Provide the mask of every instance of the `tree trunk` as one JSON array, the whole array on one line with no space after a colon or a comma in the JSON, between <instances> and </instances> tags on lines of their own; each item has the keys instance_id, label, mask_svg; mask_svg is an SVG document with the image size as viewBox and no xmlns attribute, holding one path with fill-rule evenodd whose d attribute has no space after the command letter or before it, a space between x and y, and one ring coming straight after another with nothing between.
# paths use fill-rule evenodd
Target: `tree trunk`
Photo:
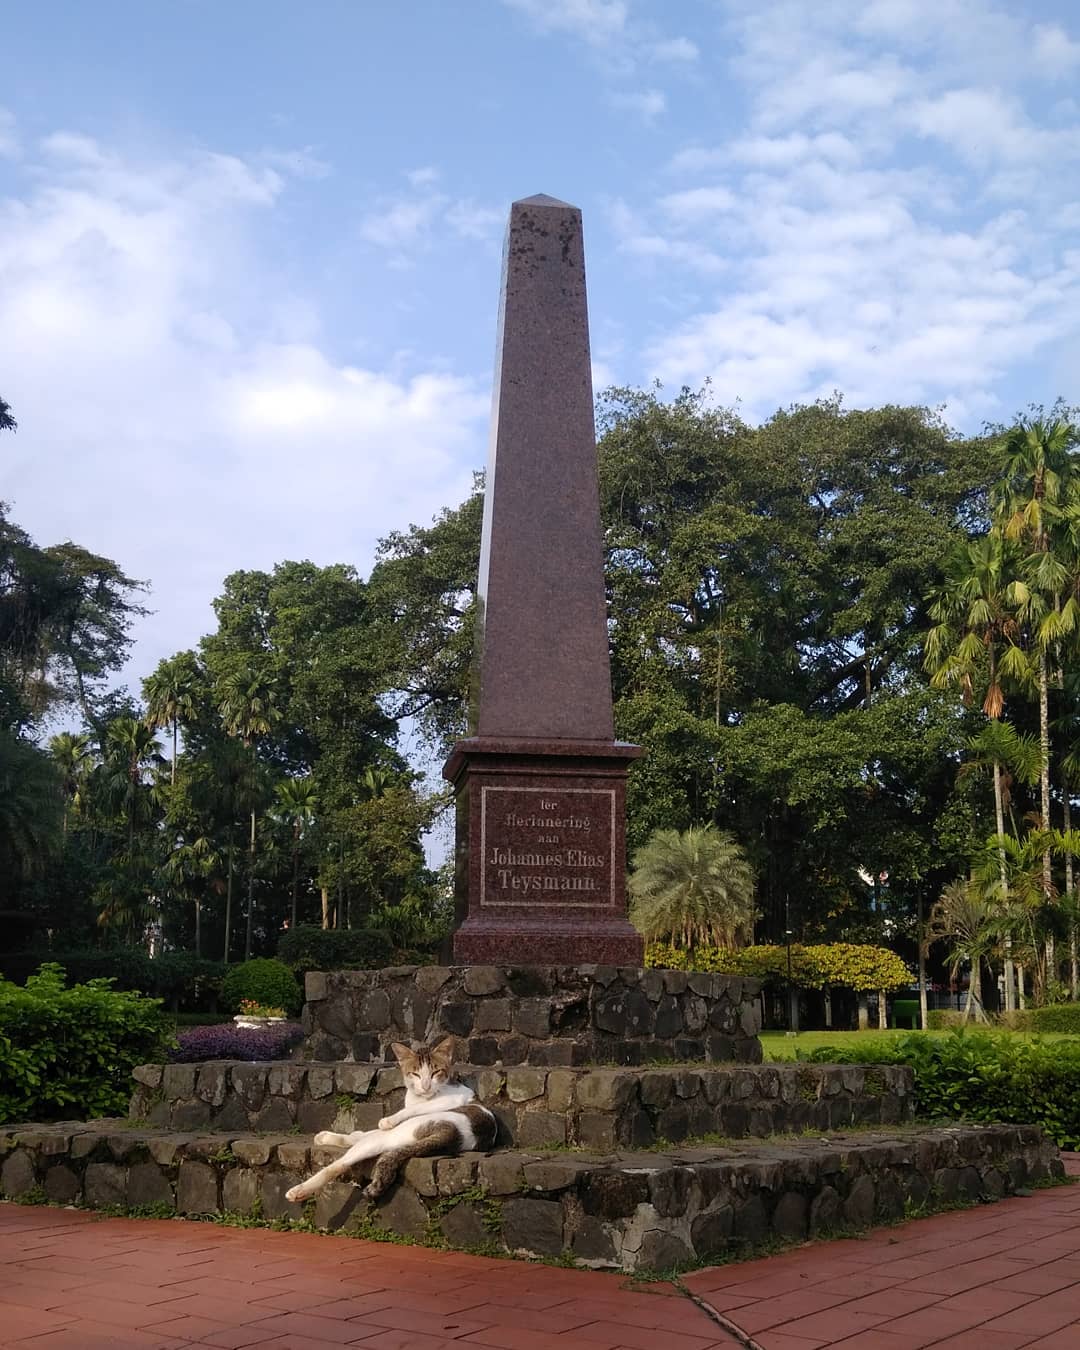
<instances>
[{"instance_id":1,"label":"tree trunk","mask_svg":"<svg viewBox=\"0 0 1080 1350\"><path fill-rule=\"evenodd\" d=\"M295 930L297 926L298 904L299 845L299 825L294 827L293 853L293 875L291 917L291 929Z\"/></svg>"},{"instance_id":2,"label":"tree trunk","mask_svg":"<svg viewBox=\"0 0 1080 1350\"><path fill-rule=\"evenodd\" d=\"M1040 728L1040 793L1043 828L1047 830L1051 829L1050 806L1050 748L1048 702L1048 683L1047 654L1042 648L1039 653L1039 706ZM1043 857L1043 871L1042 880L1045 904L1050 904L1052 889L1052 871L1051 854L1048 848ZM1047 973L1047 979L1056 979L1054 936L1049 934L1045 942Z\"/></svg>"},{"instance_id":3,"label":"tree trunk","mask_svg":"<svg viewBox=\"0 0 1080 1350\"><path fill-rule=\"evenodd\" d=\"M878 1030L887 1030L887 999L885 990L878 990Z\"/></svg>"},{"instance_id":4,"label":"tree trunk","mask_svg":"<svg viewBox=\"0 0 1080 1350\"><path fill-rule=\"evenodd\" d=\"M1024 965L1018 963L1016 968L1017 976L1017 984L1018 1006L1020 1010L1026 1010L1025 975Z\"/></svg>"},{"instance_id":5,"label":"tree trunk","mask_svg":"<svg viewBox=\"0 0 1080 1350\"><path fill-rule=\"evenodd\" d=\"M926 982L925 931L923 897L920 889L918 897L918 971L920 1014L920 1029L924 1031L928 1029L928 1006Z\"/></svg>"},{"instance_id":6,"label":"tree trunk","mask_svg":"<svg viewBox=\"0 0 1080 1350\"><path fill-rule=\"evenodd\" d=\"M329 919L329 895L327 886L320 887L321 901L321 925L323 930L328 930L330 926Z\"/></svg>"},{"instance_id":7,"label":"tree trunk","mask_svg":"<svg viewBox=\"0 0 1080 1350\"><path fill-rule=\"evenodd\" d=\"M195 933L194 937L196 958L201 958L201 898L195 897Z\"/></svg>"},{"instance_id":8,"label":"tree trunk","mask_svg":"<svg viewBox=\"0 0 1080 1350\"><path fill-rule=\"evenodd\" d=\"M171 774L170 783L171 787L175 787L177 754L178 728L178 719L174 716L173 724Z\"/></svg>"},{"instance_id":9,"label":"tree trunk","mask_svg":"<svg viewBox=\"0 0 1080 1350\"><path fill-rule=\"evenodd\" d=\"M980 1018L981 1016L981 976L980 961L976 959L972 961L969 977L969 987L962 1017L962 1024L966 1024L970 1016L978 1005Z\"/></svg>"},{"instance_id":10,"label":"tree trunk","mask_svg":"<svg viewBox=\"0 0 1080 1350\"><path fill-rule=\"evenodd\" d=\"M788 1012L789 1027L789 1031L797 1033L800 1029L799 1018L799 999L798 990L794 985L790 985L788 991L789 1014Z\"/></svg>"},{"instance_id":11,"label":"tree trunk","mask_svg":"<svg viewBox=\"0 0 1080 1350\"><path fill-rule=\"evenodd\" d=\"M228 849L227 888L226 899L225 927L224 944L224 963L228 964L230 956L230 941L234 868L234 852L230 842Z\"/></svg>"},{"instance_id":12,"label":"tree trunk","mask_svg":"<svg viewBox=\"0 0 1080 1350\"><path fill-rule=\"evenodd\" d=\"M826 987L823 992L824 996L824 1017L826 1030L831 1030L833 1027L833 1017L832 996L830 987Z\"/></svg>"},{"instance_id":13,"label":"tree trunk","mask_svg":"<svg viewBox=\"0 0 1080 1350\"><path fill-rule=\"evenodd\" d=\"M857 996L858 1002L858 1028L861 1032L869 1029L869 1023L868 997L866 991L859 991Z\"/></svg>"},{"instance_id":14,"label":"tree trunk","mask_svg":"<svg viewBox=\"0 0 1080 1350\"><path fill-rule=\"evenodd\" d=\"M1070 921L1069 940L1070 964L1070 996L1073 1001L1077 1000L1080 984L1080 952L1078 952L1078 936L1076 920L1074 916ZM1070 850L1065 852L1065 892L1071 910L1074 895L1075 877L1073 856ZM1063 782L1063 801L1064 829L1067 835L1071 830L1071 787L1067 782Z\"/></svg>"},{"instance_id":15,"label":"tree trunk","mask_svg":"<svg viewBox=\"0 0 1080 1350\"><path fill-rule=\"evenodd\" d=\"M247 907L245 949L245 960L251 959L253 924L254 871L255 859L256 831L256 814L253 809L250 816L250 834Z\"/></svg>"},{"instance_id":16,"label":"tree trunk","mask_svg":"<svg viewBox=\"0 0 1080 1350\"><path fill-rule=\"evenodd\" d=\"M1010 1013L1015 1007L1014 970L1012 955L1012 938L1011 933L1006 932L1004 943L1005 954L1004 963L1005 1011ZM993 775L996 825L999 838L1005 834L1003 803L1003 794L1000 762L995 760L993 766ZM999 869L1002 892L1002 905L1007 907L1008 899L1007 862L1004 846L999 846Z\"/></svg>"}]
</instances>

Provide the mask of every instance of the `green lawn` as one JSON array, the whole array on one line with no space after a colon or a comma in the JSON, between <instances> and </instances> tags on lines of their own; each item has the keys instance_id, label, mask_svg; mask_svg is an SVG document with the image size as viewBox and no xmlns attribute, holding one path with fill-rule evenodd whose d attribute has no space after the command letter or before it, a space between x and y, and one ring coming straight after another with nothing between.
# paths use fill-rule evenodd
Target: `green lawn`
<instances>
[{"instance_id":1,"label":"green lawn","mask_svg":"<svg viewBox=\"0 0 1080 1350\"><path fill-rule=\"evenodd\" d=\"M831 1046L843 1046L847 1048L859 1042L885 1038L890 1040L913 1033L904 1029L881 1031L872 1029L868 1031L810 1031L789 1035L783 1031L763 1031L760 1036L766 1061L795 1060L796 1050L808 1052ZM1031 1037L1031 1033L1015 1032L993 1028L980 1028L973 1025L970 1030L988 1031L993 1035ZM1059 1033L1042 1033L1038 1038L1045 1041L1058 1040L1075 1040L1080 1038ZM953 1033L947 1030L917 1033L940 1039Z\"/></svg>"}]
</instances>

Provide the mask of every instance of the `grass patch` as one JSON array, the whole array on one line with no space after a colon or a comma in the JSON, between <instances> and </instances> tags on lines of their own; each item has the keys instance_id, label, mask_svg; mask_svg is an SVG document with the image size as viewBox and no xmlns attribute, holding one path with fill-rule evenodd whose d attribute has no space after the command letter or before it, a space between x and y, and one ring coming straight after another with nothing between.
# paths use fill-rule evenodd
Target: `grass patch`
<instances>
[{"instance_id":1,"label":"grass patch","mask_svg":"<svg viewBox=\"0 0 1080 1350\"><path fill-rule=\"evenodd\" d=\"M914 1034L937 1040L945 1040L953 1034L951 1029L933 1030L913 1033L907 1029L891 1029L884 1031L872 1029L867 1031L809 1031L792 1034L782 1031L762 1031L760 1036L765 1062L794 1061L799 1054L835 1047L848 1051L861 1043L888 1042ZM1080 1036L1063 1033L1040 1033L1019 1032L997 1027L988 1028L972 1026L970 1030L1011 1040L1065 1041L1080 1042Z\"/></svg>"}]
</instances>

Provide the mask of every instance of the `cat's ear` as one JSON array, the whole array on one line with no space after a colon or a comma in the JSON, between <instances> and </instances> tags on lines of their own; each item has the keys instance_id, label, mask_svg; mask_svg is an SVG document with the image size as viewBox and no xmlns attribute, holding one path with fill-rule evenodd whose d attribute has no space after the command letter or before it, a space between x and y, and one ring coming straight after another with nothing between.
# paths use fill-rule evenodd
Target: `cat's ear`
<instances>
[{"instance_id":1,"label":"cat's ear","mask_svg":"<svg viewBox=\"0 0 1080 1350\"><path fill-rule=\"evenodd\" d=\"M454 1062L456 1045L455 1036L448 1036L431 1049L431 1059L435 1067L445 1072L449 1071Z\"/></svg>"},{"instance_id":2,"label":"cat's ear","mask_svg":"<svg viewBox=\"0 0 1080 1350\"><path fill-rule=\"evenodd\" d=\"M402 1043L392 1043L391 1049L404 1072L412 1072L417 1067L417 1058L415 1052L408 1046Z\"/></svg>"}]
</instances>

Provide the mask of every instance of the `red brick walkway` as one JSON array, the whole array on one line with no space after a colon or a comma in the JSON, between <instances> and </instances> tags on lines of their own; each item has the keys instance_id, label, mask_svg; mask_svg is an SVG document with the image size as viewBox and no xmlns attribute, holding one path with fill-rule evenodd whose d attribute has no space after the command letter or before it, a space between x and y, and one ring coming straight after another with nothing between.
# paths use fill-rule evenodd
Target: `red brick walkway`
<instances>
[{"instance_id":1,"label":"red brick walkway","mask_svg":"<svg viewBox=\"0 0 1080 1350\"><path fill-rule=\"evenodd\" d=\"M742 1333L744 1344L764 1350L925 1350L1080 1350L1080 1184L996 1203L980 1209L946 1214L874 1232L862 1239L809 1245L779 1256L687 1274L683 1284ZM1080 1176L1080 1157L1065 1158L1068 1173Z\"/></svg>"},{"instance_id":2,"label":"red brick walkway","mask_svg":"<svg viewBox=\"0 0 1080 1350\"><path fill-rule=\"evenodd\" d=\"M329 1346L355 1345L367 1350L656 1350L733 1350L738 1343L671 1285L642 1292L618 1276L325 1236L227 1228L197 1222L97 1219L85 1212L0 1204L0 1345L30 1350L104 1350L104 1346L164 1350L195 1345L223 1350L328 1350Z\"/></svg>"},{"instance_id":3,"label":"red brick walkway","mask_svg":"<svg viewBox=\"0 0 1080 1350\"><path fill-rule=\"evenodd\" d=\"M35 1350L103 1350L104 1346L158 1350L195 1346L231 1350L325 1350L333 1344L372 1350L732 1350L739 1342L669 1285L639 1289L617 1276L323 1236L232 1229L193 1222L101 1219L83 1212L0 1204L0 1345ZM765 1350L925 1350L1080 1350L1080 1192L1080 1185L879 1230L862 1239L816 1244L758 1261L686 1275L685 1285L739 1331L742 1344ZM1080 1175L1080 1161L1069 1160L1069 1172Z\"/></svg>"}]
</instances>

